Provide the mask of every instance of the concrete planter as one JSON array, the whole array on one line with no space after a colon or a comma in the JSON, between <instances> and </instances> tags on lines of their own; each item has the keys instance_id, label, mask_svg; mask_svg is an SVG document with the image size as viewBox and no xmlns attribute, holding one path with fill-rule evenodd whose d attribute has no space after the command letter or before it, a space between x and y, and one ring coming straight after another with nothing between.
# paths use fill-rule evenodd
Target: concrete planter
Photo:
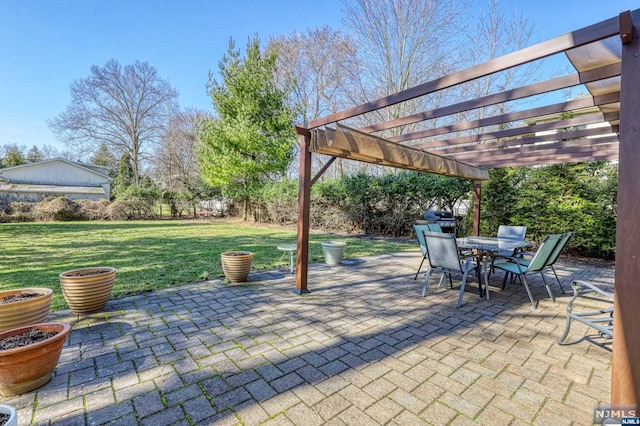
<instances>
[{"instance_id":1,"label":"concrete planter","mask_svg":"<svg viewBox=\"0 0 640 426\"><path fill-rule=\"evenodd\" d=\"M73 313L88 313L100 311L105 307L110 297L115 278L116 269L111 267L93 267L87 268L72 270L61 273L59 277L63 294L66 301Z\"/></svg>"},{"instance_id":2,"label":"concrete planter","mask_svg":"<svg viewBox=\"0 0 640 426\"><path fill-rule=\"evenodd\" d=\"M346 246L345 242L327 241L321 243L323 250L325 261L328 265L332 265L332 266L340 264L343 258Z\"/></svg>"},{"instance_id":3,"label":"concrete planter","mask_svg":"<svg viewBox=\"0 0 640 426\"><path fill-rule=\"evenodd\" d=\"M57 364L67 336L71 329L70 324L58 323L40 323L10 330L0 333L0 340L27 332L35 327L45 332L57 332L54 336L42 341L11 349L0 350L0 395L7 397L23 394L42 386L51 380L52 373Z\"/></svg>"},{"instance_id":4,"label":"concrete planter","mask_svg":"<svg viewBox=\"0 0 640 426\"><path fill-rule=\"evenodd\" d=\"M16 426L18 425L17 418L17 414L16 410L12 406L6 405L0 405L0 413L5 414L9 416L8 420L2 425L7 426Z\"/></svg>"},{"instance_id":5,"label":"concrete planter","mask_svg":"<svg viewBox=\"0 0 640 426\"><path fill-rule=\"evenodd\" d=\"M229 251L221 253L221 259L222 267L225 277L232 283L246 282L252 265L253 253L245 251Z\"/></svg>"},{"instance_id":6,"label":"concrete planter","mask_svg":"<svg viewBox=\"0 0 640 426\"><path fill-rule=\"evenodd\" d=\"M44 322L49 314L53 293L52 289L46 288L20 288L20 289L0 291L0 299L10 296L22 293L36 293L40 296L25 300L6 303L0 303L0 331L3 331L28 325Z\"/></svg>"}]
</instances>

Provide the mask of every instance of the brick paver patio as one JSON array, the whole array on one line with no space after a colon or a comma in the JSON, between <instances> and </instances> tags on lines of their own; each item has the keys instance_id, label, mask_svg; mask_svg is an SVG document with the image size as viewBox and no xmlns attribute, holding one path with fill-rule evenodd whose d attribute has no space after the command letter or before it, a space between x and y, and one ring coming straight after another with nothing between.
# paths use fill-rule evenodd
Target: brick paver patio
<instances>
[{"instance_id":1,"label":"brick paver patio","mask_svg":"<svg viewBox=\"0 0 640 426\"><path fill-rule=\"evenodd\" d=\"M533 280L532 291L541 304L534 312L523 288L515 283L500 291L501 274L496 274L490 302L478 297L476 283L472 283L460 309L455 308L457 292L437 287L437 277L431 280L427 297L420 297L422 282L412 280L421 256L415 252L347 260L342 266L311 265L309 279L311 294L304 296L293 295L294 277L281 271L251 273L249 284L229 285L216 280L109 302L106 312L78 318L67 311L55 313L53 320L75 324L52 381L37 391L0 401L17 407L20 425L290 425L356 425L397 424L512 425L529 424L548 425L591 424L594 405L609 401L611 346L579 323L572 329L568 340L574 344L559 346L555 342L563 330L565 309L569 296L559 296L552 304L538 278ZM613 265L560 259L558 269L566 289L573 278L613 284Z\"/></svg>"}]
</instances>

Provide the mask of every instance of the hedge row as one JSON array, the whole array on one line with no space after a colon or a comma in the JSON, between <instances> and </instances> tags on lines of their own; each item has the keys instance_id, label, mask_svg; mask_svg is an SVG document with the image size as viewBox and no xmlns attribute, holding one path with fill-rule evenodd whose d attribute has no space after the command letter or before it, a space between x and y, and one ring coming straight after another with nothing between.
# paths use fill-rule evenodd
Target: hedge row
<instances>
[{"instance_id":1,"label":"hedge row","mask_svg":"<svg viewBox=\"0 0 640 426\"><path fill-rule=\"evenodd\" d=\"M5 211L0 212L0 222L66 221L79 220L119 220L152 219L156 218L152 204L144 201L130 200L110 202L106 200L95 201L83 200L71 200L65 197L46 198L38 203L26 202L12 202Z\"/></svg>"}]
</instances>

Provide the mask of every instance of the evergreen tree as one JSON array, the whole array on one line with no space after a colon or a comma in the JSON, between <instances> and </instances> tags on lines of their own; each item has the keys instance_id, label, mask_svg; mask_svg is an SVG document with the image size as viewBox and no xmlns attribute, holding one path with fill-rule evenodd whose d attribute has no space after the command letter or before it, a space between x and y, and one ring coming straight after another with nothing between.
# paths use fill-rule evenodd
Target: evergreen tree
<instances>
[{"instance_id":1,"label":"evergreen tree","mask_svg":"<svg viewBox=\"0 0 640 426\"><path fill-rule=\"evenodd\" d=\"M231 39L228 51L219 64L222 83L218 82L210 76L208 86L217 118L206 121L201 136L203 143L198 156L204 178L210 185L222 187L226 195L244 201L245 221L251 209L249 196L265 181L283 176L293 157L295 138L293 130L293 111L286 106L286 94L277 87L274 76L276 57L274 53L262 55L259 41L257 37L247 42L246 57L242 57Z\"/></svg>"},{"instance_id":2,"label":"evergreen tree","mask_svg":"<svg viewBox=\"0 0 640 426\"><path fill-rule=\"evenodd\" d=\"M5 157L2 161L2 167L6 168L7 167L12 167L24 164L28 163L27 162L22 152L16 149L11 148L7 150Z\"/></svg>"},{"instance_id":3,"label":"evergreen tree","mask_svg":"<svg viewBox=\"0 0 640 426\"><path fill-rule=\"evenodd\" d=\"M133 184L134 180L134 170L130 155L128 153L124 153L121 157L118 169L118 173L115 178L113 182L113 189L112 193L115 198L119 198L126 192L127 188Z\"/></svg>"},{"instance_id":4,"label":"evergreen tree","mask_svg":"<svg viewBox=\"0 0 640 426\"><path fill-rule=\"evenodd\" d=\"M110 151L106 143L102 143L95 153L90 159L91 163L98 165L108 166L113 167L118 163L116 158Z\"/></svg>"},{"instance_id":5,"label":"evergreen tree","mask_svg":"<svg viewBox=\"0 0 640 426\"><path fill-rule=\"evenodd\" d=\"M44 155L37 146L34 145L27 153L25 160L29 163L33 163L37 162L45 160L44 159Z\"/></svg>"}]
</instances>

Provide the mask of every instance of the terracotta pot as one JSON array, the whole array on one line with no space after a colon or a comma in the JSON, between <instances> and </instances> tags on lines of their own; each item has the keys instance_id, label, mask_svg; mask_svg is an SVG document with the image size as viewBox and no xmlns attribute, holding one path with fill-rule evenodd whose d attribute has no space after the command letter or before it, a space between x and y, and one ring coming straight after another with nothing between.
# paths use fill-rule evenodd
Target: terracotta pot
<instances>
[{"instance_id":1,"label":"terracotta pot","mask_svg":"<svg viewBox=\"0 0 640 426\"><path fill-rule=\"evenodd\" d=\"M32 324L40 323L45 321L49 313L52 300L53 291L48 288L21 288L12 290L0 291L0 299L9 296L21 293L35 293L40 294L40 296L21 301L0 304L0 331L8 330Z\"/></svg>"},{"instance_id":2,"label":"terracotta pot","mask_svg":"<svg viewBox=\"0 0 640 426\"><path fill-rule=\"evenodd\" d=\"M102 310L106 305L110 297L115 278L116 269L111 267L92 267L67 271L60 274L60 283L64 297L72 312L77 314L95 312Z\"/></svg>"},{"instance_id":3,"label":"terracotta pot","mask_svg":"<svg viewBox=\"0 0 640 426\"><path fill-rule=\"evenodd\" d=\"M224 274L229 281L233 283L246 282L252 265L253 253L245 251L229 251L221 253L221 261Z\"/></svg>"},{"instance_id":4,"label":"terracotta pot","mask_svg":"<svg viewBox=\"0 0 640 426\"><path fill-rule=\"evenodd\" d=\"M40 387L51 380L52 373L57 364L67 336L71 329L70 324L58 323L41 323L18 328L6 331L0 333L0 340L26 332L33 328L37 328L45 332L56 332L56 335L46 340L25 346L12 349L0 350L0 395L7 397L25 393Z\"/></svg>"},{"instance_id":5,"label":"terracotta pot","mask_svg":"<svg viewBox=\"0 0 640 426\"><path fill-rule=\"evenodd\" d=\"M4 426L18 426L17 413L14 407L7 405L0 405L0 413L9 415L9 419L4 423Z\"/></svg>"}]
</instances>

